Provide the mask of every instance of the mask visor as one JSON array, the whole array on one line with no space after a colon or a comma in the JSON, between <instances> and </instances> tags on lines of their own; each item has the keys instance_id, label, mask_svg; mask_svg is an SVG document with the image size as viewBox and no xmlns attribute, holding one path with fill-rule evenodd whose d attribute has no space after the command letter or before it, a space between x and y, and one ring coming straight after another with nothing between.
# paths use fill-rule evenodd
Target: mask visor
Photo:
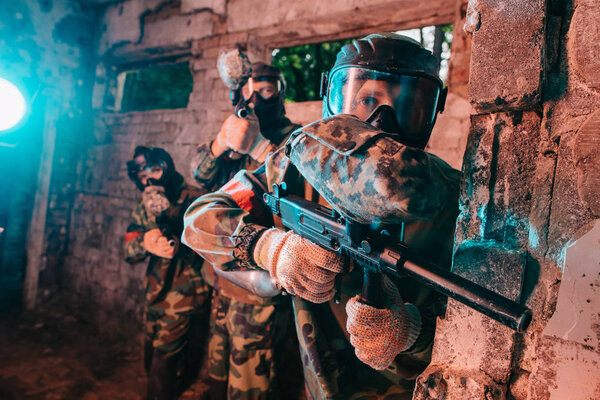
<instances>
[{"instance_id":1,"label":"mask visor","mask_svg":"<svg viewBox=\"0 0 600 400\"><path fill-rule=\"evenodd\" d=\"M410 138L417 139L430 133L432 125L435 119L441 88L439 82L424 75L414 74L388 73L355 66L350 66L334 70L329 78L327 93L327 105L331 114L352 114L366 121L379 106L387 105L393 108L401 132L395 132Z\"/></svg>"}]
</instances>

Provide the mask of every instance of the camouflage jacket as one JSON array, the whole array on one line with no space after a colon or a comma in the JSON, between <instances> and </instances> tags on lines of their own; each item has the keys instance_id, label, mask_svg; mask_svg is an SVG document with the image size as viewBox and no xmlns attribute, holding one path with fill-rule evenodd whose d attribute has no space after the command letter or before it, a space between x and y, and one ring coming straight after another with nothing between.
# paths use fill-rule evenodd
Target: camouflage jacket
<instances>
[{"instance_id":1,"label":"camouflage jacket","mask_svg":"<svg viewBox=\"0 0 600 400\"><path fill-rule=\"evenodd\" d=\"M368 204L371 197L375 198L378 190L372 190L365 173L374 173L378 166L394 179L393 193L386 193L398 208L397 212L405 222L405 242L422 257L450 269L454 227L456 218L460 173L432 154L402 145L371 133L354 140L355 152L348 153L350 142L347 135L368 130L364 123L337 116L322 126L312 124L295 132L284 147L269 156L264 166L253 172L241 171L219 191L202 196L194 202L185 215L183 241L216 267L226 269L245 267L252 268L252 244L264 229L274 224L272 216L261 200L263 193L277 183L286 182L289 192L320 203L327 203L299 173L300 168L333 206L347 214L367 216L372 209L367 206L357 209L352 203ZM422 327L420 335L413 347L399 356L391 367L381 372L374 371L358 361L347 339L344 304L313 304L298 298L293 299L298 334L309 394L315 398L343 398L346 392L369 393L368 388L374 385L376 393L415 378L425 367L430 360L436 317L442 314L445 306L445 298L407 278L397 283L404 301L415 304L421 313ZM344 278L342 303L360 290L360 277L357 285L354 273ZM320 156L310 150L310 138L322 144ZM340 189L327 191L328 182L338 182ZM299 153L309 158L301 160ZM308 176L319 170L318 176Z\"/></svg>"},{"instance_id":2,"label":"camouflage jacket","mask_svg":"<svg viewBox=\"0 0 600 400\"><path fill-rule=\"evenodd\" d=\"M253 171L260 165L248 155L243 155L238 159L229 158L226 153L219 157L215 157L212 153L211 149L212 141L201 145L197 148L197 152L191 163L192 174L198 184L208 191L214 191L230 180L237 172L243 169ZM300 127L300 125L291 123L289 119L284 117L267 135L274 146L274 150L280 146L289 136L293 131Z\"/></svg>"},{"instance_id":3,"label":"camouflage jacket","mask_svg":"<svg viewBox=\"0 0 600 400\"><path fill-rule=\"evenodd\" d=\"M204 192L182 183L175 192L175 197L165 215L157 223L157 218L147 212L142 202L138 204L132 213L131 221L125 235L125 245L126 261L133 263L142 261L149 256L149 261L146 274L146 299L148 303L153 304L160 303L173 289L182 292L177 294L178 301L175 306L177 313L185 313L193 310L196 305L194 303L196 295L207 290L201 276L202 258L185 246L180 245L173 259L162 258L147 252L143 245L143 237L145 232L158 228L175 237L179 237L183 228L182 224L184 212L191 203ZM183 285L178 284L177 288L173 287L174 281L181 282L183 276L187 276L190 283ZM185 290L181 291L179 286L185 286Z\"/></svg>"},{"instance_id":4,"label":"camouflage jacket","mask_svg":"<svg viewBox=\"0 0 600 400\"><path fill-rule=\"evenodd\" d=\"M260 164L248 155L243 155L238 159L229 158L226 153L219 157L213 155L211 149L212 141L201 145L197 148L197 152L191 164L192 173L197 182L207 191L214 191L229 181L240 170L254 171ZM261 298L234 284L215 275L212 269L208 268L203 271L206 281L226 296L250 304L263 304L270 303L270 300ZM285 142L293 131L300 127L300 125L291 123L289 119L284 117L275 126L272 131L267 134L271 141L273 150L277 149L281 144Z\"/></svg>"}]
</instances>

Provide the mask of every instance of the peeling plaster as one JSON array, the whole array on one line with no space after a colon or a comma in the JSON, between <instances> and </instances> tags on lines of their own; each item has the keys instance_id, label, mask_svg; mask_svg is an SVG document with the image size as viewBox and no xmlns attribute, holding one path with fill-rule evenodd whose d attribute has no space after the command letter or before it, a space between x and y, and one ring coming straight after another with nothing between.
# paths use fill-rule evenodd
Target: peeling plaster
<instances>
[{"instance_id":1,"label":"peeling plaster","mask_svg":"<svg viewBox=\"0 0 600 400\"><path fill-rule=\"evenodd\" d=\"M586 233L567 247L565 253L565 265L561 284L559 290L556 310L544 331L545 335L558 337L564 340L573 341L596 350L600 341L600 301L600 220L597 220L586 228L593 227Z\"/></svg>"},{"instance_id":2,"label":"peeling plaster","mask_svg":"<svg viewBox=\"0 0 600 400\"><path fill-rule=\"evenodd\" d=\"M538 249L538 248L540 244L540 236L535 227L530 224L529 229L529 237L528 235L529 240L529 244L532 249Z\"/></svg>"}]
</instances>

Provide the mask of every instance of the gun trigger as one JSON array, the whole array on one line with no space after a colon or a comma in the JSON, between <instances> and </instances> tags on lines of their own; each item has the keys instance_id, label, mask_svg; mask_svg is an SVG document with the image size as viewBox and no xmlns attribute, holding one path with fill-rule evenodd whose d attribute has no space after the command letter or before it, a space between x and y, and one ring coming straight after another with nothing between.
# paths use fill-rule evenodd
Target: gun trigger
<instances>
[{"instance_id":1,"label":"gun trigger","mask_svg":"<svg viewBox=\"0 0 600 400\"><path fill-rule=\"evenodd\" d=\"M335 304L340 304L341 300L341 282L342 276L338 274L335 278L335 290L334 297L333 299Z\"/></svg>"}]
</instances>

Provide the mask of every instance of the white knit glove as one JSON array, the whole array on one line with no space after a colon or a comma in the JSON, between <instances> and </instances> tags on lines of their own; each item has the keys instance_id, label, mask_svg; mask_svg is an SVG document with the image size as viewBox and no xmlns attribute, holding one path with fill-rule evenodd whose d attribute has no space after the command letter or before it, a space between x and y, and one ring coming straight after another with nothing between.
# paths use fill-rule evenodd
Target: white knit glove
<instances>
[{"instance_id":1,"label":"white knit glove","mask_svg":"<svg viewBox=\"0 0 600 400\"><path fill-rule=\"evenodd\" d=\"M291 231L285 232L275 227L264 232L258 240L253 253L255 262L262 268L268 270L277 283L290 294L297 295L306 300L316 303L322 303L331 299L335 292L334 287L336 275L344 270L344 260L336 254L317 245Z\"/></svg>"},{"instance_id":2,"label":"white knit glove","mask_svg":"<svg viewBox=\"0 0 600 400\"><path fill-rule=\"evenodd\" d=\"M349 300L346 305L347 319L346 329L350 335L350 342L355 348L356 356L363 362L373 368L379 370L387 368L399 353L411 347L418 337L421 327L421 321L418 309L412 304L404 304L397 288L385 275L382 280L382 286L386 296L386 302L387 308L378 309L361 302L357 296Z\"/></svg>"}]
</instances>

